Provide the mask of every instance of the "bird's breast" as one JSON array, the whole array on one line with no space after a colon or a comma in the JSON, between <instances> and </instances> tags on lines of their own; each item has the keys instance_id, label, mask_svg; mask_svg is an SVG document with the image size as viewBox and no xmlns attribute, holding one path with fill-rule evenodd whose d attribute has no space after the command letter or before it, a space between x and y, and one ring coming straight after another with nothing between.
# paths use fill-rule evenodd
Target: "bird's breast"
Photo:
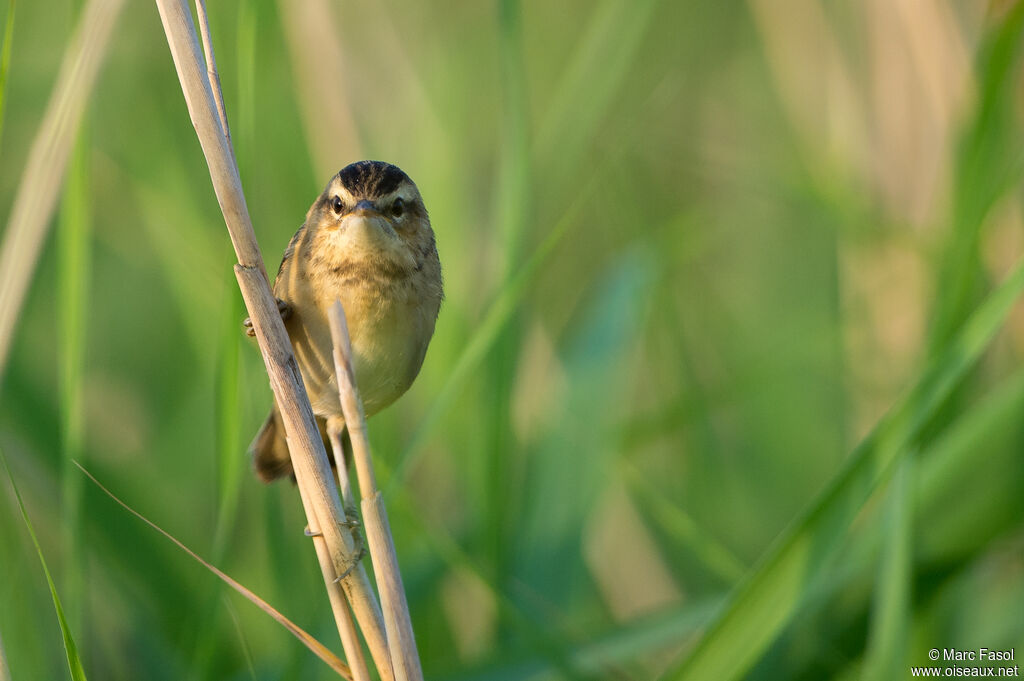
<instances>
[{"instance_id":1,"label":"bird's breast","mask_svg":"<svg viewBox=\"0 0 1024 681\"><path fill-rule=\"evenodd\" d=\"M340 411L327 311L340 298L345 311L352 345L357 385L368 416L387 406L407 390L418 373L433 330L438 306L423 298L423 290L412 277L357 276L351 271L321 268L317 278L291 278L292 285L275 293L292 306L293 313L287 324L297 360L315 413L322 416L338 415Z\"/></svg>"}]
</instances>

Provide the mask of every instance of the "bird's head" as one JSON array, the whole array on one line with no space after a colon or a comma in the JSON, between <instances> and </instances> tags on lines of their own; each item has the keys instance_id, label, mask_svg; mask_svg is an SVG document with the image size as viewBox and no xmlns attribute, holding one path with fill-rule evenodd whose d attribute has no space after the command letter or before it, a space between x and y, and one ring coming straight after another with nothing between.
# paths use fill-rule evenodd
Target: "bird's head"
<instances>
[{"instance_id":1,"label":"bird's head","mask_svg":"<svg viewBox=\"0 0 1024 681\"><path fill-rule=\"evenodd\" d=\"M317 241L332 254L332 258L378 267L385 271L394 270L397 275L406 271L422 269L425 259L436 256L434 236L423 200L414 182L397 166L378 161L360 161L347 166L332 178L307 215L307 224L317 226Z\"/></svg>"}]
</instances>

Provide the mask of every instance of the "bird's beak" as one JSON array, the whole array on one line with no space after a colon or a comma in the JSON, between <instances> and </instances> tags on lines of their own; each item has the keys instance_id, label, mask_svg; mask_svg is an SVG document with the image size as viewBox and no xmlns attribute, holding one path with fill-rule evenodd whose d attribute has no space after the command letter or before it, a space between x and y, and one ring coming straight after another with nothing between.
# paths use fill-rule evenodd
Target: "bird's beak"
<instances>
[{"instance_id":1,"label":"bird's beak","mask_svg":"<svg viewBox=\"0 0 1024 681\"><path fill-rule=\"evenodd\" d=\"M376 244L393 232L388 224L388 221L372 201L363 198L345 215L342 225L344 231L349 234L349 238L354 239L358 242L363 242Z\"/></svg>"},{"instance_id":2,"label":"bird's beak","mask_svg":"<svg viewBox=\"0 0 1024 681\"><path fill-rule=\"evenodd\" d=\"M367 199L363 199L356 204L350 212L350 215L354 216L369 217L379 217L381 214L373 202Z\"/></svg>"}]
</instances>

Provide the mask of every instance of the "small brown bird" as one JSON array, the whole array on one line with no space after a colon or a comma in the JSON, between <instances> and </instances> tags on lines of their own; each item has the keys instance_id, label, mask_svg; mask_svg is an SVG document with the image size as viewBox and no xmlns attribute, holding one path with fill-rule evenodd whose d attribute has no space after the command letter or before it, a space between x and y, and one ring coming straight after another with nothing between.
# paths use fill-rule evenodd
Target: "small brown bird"
<instances>
[{"instance_id":1,"label":"small brown bird","mask_svg":"<svg viewBox=\"0 0 1024 681\"><path fill-rule=\"evenodd\" d=\"M390 405L408 389L419 372L434 328L443 294L440 264L433 232L422 197L413 181L397 166L377 161L361 161L347 166L334 176L309 210L304 223L289 242L273 287L314 412L326 443L327 424L339 429L343 425L327 310L339 298L346 313L353 351L356 380L367 417ZM266 483L293 473L280 414L276 404L250 447L257 475ZM248 318L245 323L248 334L254 335Z\"/></svg>"}]
</instances>

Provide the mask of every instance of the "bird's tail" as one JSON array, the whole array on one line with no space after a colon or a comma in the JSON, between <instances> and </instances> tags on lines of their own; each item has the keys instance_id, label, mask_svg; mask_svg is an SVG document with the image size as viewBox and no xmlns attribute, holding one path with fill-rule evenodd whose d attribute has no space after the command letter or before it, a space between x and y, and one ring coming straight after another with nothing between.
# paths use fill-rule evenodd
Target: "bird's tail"
<instances>
[{"instance_id":1,"label":"bird's tail","mask_svg":"<svg viewBox=\"0 0 1024 681\"><path fill-rule=\"evenodd\" d=\"M275 402L270 413L251 444L249 450L257 476L264 482L269 483L282 477L289 476L295 479L287 443L284 426L280 412ZM327 452L330 463L334 466L330 443L326 430L326 421L317 416L317 424Z\"/></svg>"}]
</instances>

